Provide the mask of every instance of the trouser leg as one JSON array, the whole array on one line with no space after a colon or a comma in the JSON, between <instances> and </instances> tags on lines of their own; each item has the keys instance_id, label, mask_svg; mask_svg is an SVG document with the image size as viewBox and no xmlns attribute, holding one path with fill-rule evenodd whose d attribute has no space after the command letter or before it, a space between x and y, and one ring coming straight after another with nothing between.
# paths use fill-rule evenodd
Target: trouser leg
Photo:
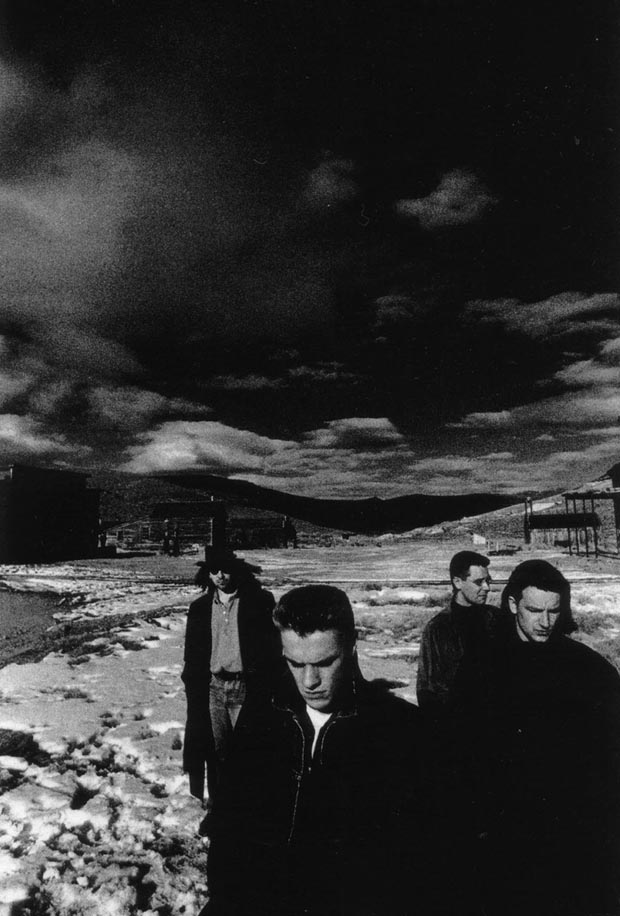
<instances>
[{"instance_id":1,"label":"trouser leg","mask_svg":"<svg viewBox=\"0 0 620 916\"><path fill-rule=\"evenodd\" d=\"M215 761L214 759L215 772L208 776L209 793L211 797L217 788L230 746L233 730L245 699L246 688L243 680L223 681L213 676L210 684L209 707L214 744Z\"/></svg>"}]
</instances>

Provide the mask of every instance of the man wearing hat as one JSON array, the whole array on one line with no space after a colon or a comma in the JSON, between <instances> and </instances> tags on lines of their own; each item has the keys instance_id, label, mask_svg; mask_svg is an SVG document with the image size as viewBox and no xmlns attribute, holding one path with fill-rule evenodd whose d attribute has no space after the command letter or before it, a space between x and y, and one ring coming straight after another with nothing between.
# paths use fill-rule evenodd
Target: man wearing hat
<instances>
[{"instance_id":1,"label":"man wearing hat","mask_svg":"<svg viewBox=\"0 0 620 916\"><path fill-rule=\"evenodd\" d=\"M199 799L204 799L205 765L207 769L209 809L218 785L238 715L248 695L269 690L280 655L278 635L271 616L274 605L273 595L261 587L255 575L258 570L228 550L211 549L206 551L206 561L200 564L195 581L203 590L203 594L189 606L182 677L187 697L187 721L183 754L183 768L189 775L191 793Z\"/></svg>"}]
</instances>

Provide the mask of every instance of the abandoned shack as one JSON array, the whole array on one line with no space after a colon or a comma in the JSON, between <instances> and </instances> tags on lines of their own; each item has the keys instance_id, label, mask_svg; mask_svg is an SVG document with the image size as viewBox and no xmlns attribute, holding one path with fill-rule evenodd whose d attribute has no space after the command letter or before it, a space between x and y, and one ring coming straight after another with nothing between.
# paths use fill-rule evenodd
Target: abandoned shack
<instances>
[{"instance_id":1,"label":"abandoned shack","mask_svg":"<svg viewBox=\"0 0 620 916\"><path fill-rule=\"evenodd\" d=\"M99 521L100 490L87 488L88 475L76 472L14 464L0 471L0 563L41 563L90 557L96 555Z\"/></svg>"},{"instance_id":2,"label":"abandoned shack","mask_svg":"<svg viewBox=\"0 0 620 916\"><path fill-rule=\"evenodd\" d=\"M297 546L297 534L292 521L286 517L270 511L228 504L211 499L188 501L171 500L153 503L148 514L141 518L107 528L108 543L127 549L158 549L165 553L175 553L192 547L228 547L232 549L248 549L292 546Z\"/></svg>"}]
</instances>

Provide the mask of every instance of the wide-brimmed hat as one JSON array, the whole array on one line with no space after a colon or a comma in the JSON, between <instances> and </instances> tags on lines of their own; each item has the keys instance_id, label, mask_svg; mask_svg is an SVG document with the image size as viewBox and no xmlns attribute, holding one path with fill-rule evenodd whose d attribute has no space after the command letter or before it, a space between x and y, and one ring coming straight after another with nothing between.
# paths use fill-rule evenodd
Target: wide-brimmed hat
<instances>
[{"instance_id":1,"label":"wide-brimmed hat","mask_svg":"<svg viewBox=\"0 0 620 916\"><path fill-rule=\"evenodd\" d=\"M224 548L205 548L205 560L201 561L196 564L210 572L216 572L220 571L233 572L240 562L234 551Z\"/></svg>"}]
</instances>

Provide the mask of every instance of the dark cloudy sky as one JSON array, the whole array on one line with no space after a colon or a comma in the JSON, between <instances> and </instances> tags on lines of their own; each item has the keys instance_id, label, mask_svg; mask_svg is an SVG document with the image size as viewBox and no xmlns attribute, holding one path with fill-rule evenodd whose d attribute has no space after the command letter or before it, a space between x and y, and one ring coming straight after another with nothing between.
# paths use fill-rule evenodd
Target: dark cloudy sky
<instances>
[{"instance_id":1,"label":"dark cloudy sky","mask_svg":"<svg viewBox=\"0 0 620 916\"><path fill-rule=\"evenodd\" d=\"M239 477L304 495L335 496L560 490L590 480L620 459L620 313L618 296L619 188L618 5L607 0L507 3L503 0L150 0L4 0L0 24L0 459L82 469L111 467L139 472L188 469Z\"/></svg>"}]
</instances>

